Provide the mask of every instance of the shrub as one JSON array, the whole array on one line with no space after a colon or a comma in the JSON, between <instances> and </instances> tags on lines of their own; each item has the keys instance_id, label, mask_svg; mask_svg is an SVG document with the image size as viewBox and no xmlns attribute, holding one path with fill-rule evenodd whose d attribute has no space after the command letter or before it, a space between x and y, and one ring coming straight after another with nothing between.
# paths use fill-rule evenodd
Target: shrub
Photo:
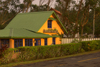
<instances>
[{"instance_id":1,"label":"shrub","mask_svg":"<svg viewBox=\"0 0 100 67\"><path fill-rule=\"evenodd\" d=\"M90 50L97 50L98 49L98 45L97 41L92 41L90 44Z\"/></svg>"},{"instance_id":2,"label":"shrub","mask_svg":"<svg viewBox=\"0 0 100 67\"><path fill-rule=\"evenodd\" d=\"M80 42L76 39L75 39L70 43L77 43Z\"/></svg>"},{"instance_id":3,"label":"shrub","mask_svg":"<svg viewBox=\"0 0 100 67\"><path fill-rule=\"evenodd\" d=\"M88 51L100 49L100 40L95 40L93 41L85 41L81 42L82 44L82 46L83 50Z\"/></svg>"},{"instance_id":4,"label":"shrub","mask_svg":"<svg viewBox=\"0 0 100 67\"><path fill-rule=\"evenodd\" d=\"M21 53L19 57L19 61L31 60L40 59L48 58L57 57L63 56L71 54L80 52L81 47L81 43L72 43L70 44L57 45L43 46L39 46L33 47L35 46L31 47L33 46L29 47L19 47L18 49Z\"/></svg>"},{"instance_id":5,"label":"shrub","mask_svg":"<svg viewBox=\"0 0 100 67\"><path fill-rule=\"evenodd\" d=\"M32 60L41 59L50 58L64 56L77 53L82 52L94 50L100 49L100 41L82 41L84 42L77 43L63 44L56 45L44 46L37 46L33 47L35 46L28 47L30 46L24 47L19 47L15 49L8 49L3 53L3 57L1 61L0 62L1 63L7 63L11 62L15 61L13 62L18 61L23 61ZM18 59L13 60L12 58L11 60L12 55L14 52L15 50L15 52L18 51L20 52L20 55L16 58Z\"/></svg>"},{"instance_id":6,"label":"shrub","mask_svg":"<svg viewBox=\"0 0 100 67\"><path fill-rule=\"evenodd\" d=\"M96 40L97 44L97 49L100 49L100 40Z\"/></svg>"},{"instance_id":7,"label":"shrub","mask_svg":"<svg viewBox=\"0 0 100 67\"><path fill-rule=\"evenodd\" d=\"M37 49L34 47L20 47L17 49L21 52L18 58L18 61L22 61L26 60L35 59L34 57L35 57Z\"/></svg>"},{"instance_id":8,"label":"shrub","mask_svg":"<svg viewBox=\"0 0 100 67\"><path fill-rule=\"evenodd\" d=\"M83 49L81 49L81 52L85 52L85 50Z\"/></svg>"},{"instance_id":9,"label":"shrub","mask_svg":"<svg viewBox=\"0 0 100 67\"><path fill-rule=\"evenodd\" d=\"M93 41L85 41L81 42L82 44L82 49L86 51L90 51L90 43Z\"/></svg>"},{"instance_id":10,"label":"shrub","mask_svg":"<svg viewBox=\"0 0 100 67\"><path fill-rule=\"evenodd\" d=\"M0 63L2 64L9 63L12 61L12 56L14 52L16 49L15 49L10 48L6 50L2 53L3 55L2 59L0 59Z\"/></svg>"}]
</instances>

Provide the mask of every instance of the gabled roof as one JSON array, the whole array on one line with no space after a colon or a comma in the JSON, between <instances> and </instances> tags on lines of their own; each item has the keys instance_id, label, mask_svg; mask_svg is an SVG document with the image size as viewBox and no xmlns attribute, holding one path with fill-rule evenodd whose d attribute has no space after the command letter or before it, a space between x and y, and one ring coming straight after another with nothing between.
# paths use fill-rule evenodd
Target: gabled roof
<instances>
[{"instance_id":1,"label":"gabled roof","mask_svg":"<svg viewBox=\"0 0 100 67\"><path fill-rule=\"evenodd\" d=\"M54 11L43 11L39 12L35 12L25 13L21 13L16 16L5 28L5 29L16 28L22 28L34 31L38 32L38 31L43 25L52 14L55 15L55 16L59 22L58 22L61 27L63 30L63 31L67 33L67 32L65 28L57 17Z\"/></svg>"},{"instance_id":2,"label":"gabled roof","mask_svg":"<svg viewBox=\"0 0 100 67\"><path fill-rule=\"evenodd\" d=\"M52 36L45 34L32 31L30 30L20 28L22 29L20 29L16 28L18 29L6 29L0 30L0 38L47 38L52 37Z\"/></svg>"}]
</instances>

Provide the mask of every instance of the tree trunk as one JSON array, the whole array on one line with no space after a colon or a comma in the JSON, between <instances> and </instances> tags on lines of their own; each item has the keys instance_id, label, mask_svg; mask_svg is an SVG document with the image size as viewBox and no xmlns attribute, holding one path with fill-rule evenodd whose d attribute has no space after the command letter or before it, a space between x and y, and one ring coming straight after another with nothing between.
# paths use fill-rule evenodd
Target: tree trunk
<instances>
[{"instance_id":1,"label":"tree trunk","mask_svg":"<svg viewBox=\"0 0 100 67\"><path fill-rule=\"evenodd\" d=\"M47 11L49 11L49 7L50 3L51 0L48 0L47 7Z\"/></svg>"},{"instance_id":2,"label":"tree trunk","mask_svg":"<svg viewBox=\"0 0 100 67\"><path fill-rule=\"evenodd\" d=\"M81 38L83 35L83 26L81 26Z\"/></svg>"},{"instance_id":3,"label":"tree trunk","mask_svg":"<svg viewBox=\"0 0 100 67\"><path fill-rule=\"evenodd\" d=\"M26 13L27 11L28 13L28 10L32 2L30 2L27 7Z\"/></svg>"},{"instance_id":4,"label":"tree trunk","mask_svg":"<svg viewBox=\"0 0 100 67\"><path fill-rule=\"evenodd\" d=\"M71 37L75 38L75 34L77 33L73 33L73 36Z\"/></svg>"},{"instance_id":5,"label":"tree trunk","mask_svg":"<svg viewBox=\"0 0 100 67\"><path fill-rule=\"evenodd\" d=\"M95 10L94 8L94 12L93 21L93 38L95 36L94 32L95 34Z\"/></svg>"}]
</instances>

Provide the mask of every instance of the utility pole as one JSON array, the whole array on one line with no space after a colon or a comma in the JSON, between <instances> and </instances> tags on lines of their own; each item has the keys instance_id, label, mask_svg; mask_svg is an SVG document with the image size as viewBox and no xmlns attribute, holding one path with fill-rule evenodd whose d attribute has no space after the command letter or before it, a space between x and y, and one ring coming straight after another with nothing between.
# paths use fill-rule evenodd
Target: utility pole
<instances>
[{"instance_id":1,"label":"utility pole","mask_svg":"<svg viewBox=\"0 0 100 67\"><path fill-rule=\"evenodd\" d=\"M95 35L95 7L94 9L93 20L93 38Z\"/></svg>"}]
</instances>

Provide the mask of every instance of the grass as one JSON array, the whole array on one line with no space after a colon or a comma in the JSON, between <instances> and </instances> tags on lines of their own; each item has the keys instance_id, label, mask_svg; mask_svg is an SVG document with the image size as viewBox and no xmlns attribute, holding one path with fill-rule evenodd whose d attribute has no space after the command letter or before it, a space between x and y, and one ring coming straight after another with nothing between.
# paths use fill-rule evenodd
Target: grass
<instances>
[{"instance_id":1,"label":"grass","mask_svg":"<svg viewBox=\"0 0 100 67\"><path fill-rule=\"evenodd\" d=\"M59 57L52 58L42 59L30 61L20 62L11 63L4 65L0 65L0 67L10 67L18 65L29 64L38 62L47 61L60 59L65 58L76 56L85 55L89 54L94 53L100 52L100 50L94 50L96 51L92 51L80 53L71 55Z\"/></svg>"}]
</instances>

